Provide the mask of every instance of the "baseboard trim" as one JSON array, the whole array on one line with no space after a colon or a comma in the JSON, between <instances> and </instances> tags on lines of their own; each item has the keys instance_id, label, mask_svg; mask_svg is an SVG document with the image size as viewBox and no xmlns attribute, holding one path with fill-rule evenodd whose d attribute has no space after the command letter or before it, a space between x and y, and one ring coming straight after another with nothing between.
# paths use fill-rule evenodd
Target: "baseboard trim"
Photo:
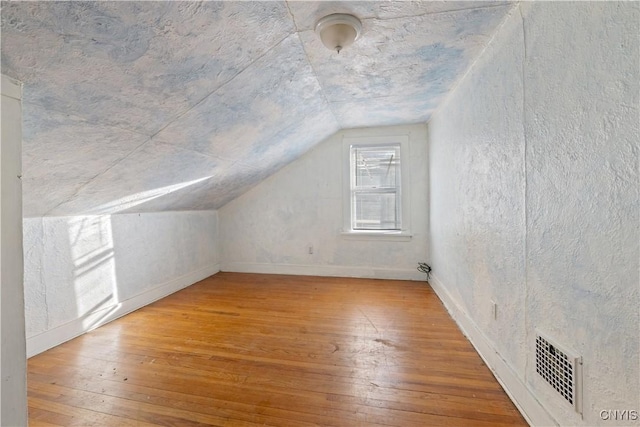
<instances>
[{"instance_id":1,"label":"baseboard trim","mask_svg":"<svg viewBox=\"0 0 640 427\"><path fill-rule=\"evenodd\" d=\"M220 271L220 264L214 264L199 269L158 285L139 294L112 306L87 314L82 317L28 338L26 344L28 358L38 354L72 339L105 324L176 292L215 274Z\"/></svg>"},{"instance_id":2,"label":"baseboard trim","mask_svg":"<svg viewBox=\"0 0 640 427\"><path fill-rule=\"evenodd\" d=\"M410 269L399 269L351 266L315 265L278 264L274 263L253 263L233 262L231 263L224 263L221 267L221 271L228 272L295 275L309 275L335 277L346 277L367 278L401 280L425 281L426 277L424 273Z\"/></svg>"},{"instance_id":3,"label":"baseboard trim","mask_svg":"<svg viewBox=\"0 0 640 427\"><path fill-rule=\"evenodd\" d=\"M463 309L457 305L441 281L432 274L429 282L432 288L442 302L449 313L490 369L502 387L529 424L533 426L559 426L555 420L545 409L533 393L519 377L509 363L504 360L492 343Z\"/></svg>"}]
</instances>

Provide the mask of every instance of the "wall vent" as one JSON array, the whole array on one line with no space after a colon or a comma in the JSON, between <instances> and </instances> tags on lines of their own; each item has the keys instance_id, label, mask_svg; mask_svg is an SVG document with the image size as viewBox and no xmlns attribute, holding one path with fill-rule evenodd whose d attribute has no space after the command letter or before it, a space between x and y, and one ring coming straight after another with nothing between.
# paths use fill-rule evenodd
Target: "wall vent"
<instances>
[{"instance_id":1,"label":"wall vent","mask_svg":"<svg viewBox=\"0 0 640 427\"><path fill-rule=\"evenodd\" d=\"M575 411L582 414L581 390L582 388L582 359L561 348L547 338L543 337L538 334L536 338L536 372L570 404L574 407Z\"/></svg>"}]
</instances>

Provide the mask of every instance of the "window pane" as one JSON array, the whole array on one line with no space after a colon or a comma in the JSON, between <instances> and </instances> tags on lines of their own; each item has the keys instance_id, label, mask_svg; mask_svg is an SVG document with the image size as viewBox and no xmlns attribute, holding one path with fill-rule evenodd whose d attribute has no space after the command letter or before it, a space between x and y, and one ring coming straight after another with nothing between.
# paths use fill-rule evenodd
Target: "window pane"
<instances>
[{"instance_id":1,"label":"window pane","mask_svg":"<svg viewBox=\"0 0 640 427\"><path fill-rule=\"evenodd\" d=\"M355 175L354 187L358 188L393 188L397 187L400 157L399 152L399 146L386 146L388 147L373 148L369 147L363 148L354 147Z\"/></svg>"},{"instance_id":2,"label":"window pane","mask_svg":"<svg viewBox=\"0 0 640 427\"><path fill-rule=\"evenodd\" d=\"M386 192L382 193L370 192L358 192L353 194L353 206L355 210L353 218L353 229L378 230L396 230L400 229L397 212L397 196L395 192Z\"/></svg>"}]
</instances>

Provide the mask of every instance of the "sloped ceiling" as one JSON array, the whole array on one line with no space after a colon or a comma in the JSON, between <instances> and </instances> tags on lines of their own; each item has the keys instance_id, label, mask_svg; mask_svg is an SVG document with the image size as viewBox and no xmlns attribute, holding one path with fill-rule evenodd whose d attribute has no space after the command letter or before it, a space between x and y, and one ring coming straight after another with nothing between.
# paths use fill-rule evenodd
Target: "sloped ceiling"
<instances>
[{"instance_id":1,"label":"sloped ceiling","mask_svg":"<svg viewBox=\"0 0 640 427\"><path fill-rule=\"evenodd\" d=\"M502 2L2 2L2 73L23 82L23 196L25 216L64 215L219 208L341 128L425 122L483 48L513 5ZM324 48L312 30L318 18L337 12L353 13L363 21L363 37L338 55Z\"/></svg>"}]
</instances>

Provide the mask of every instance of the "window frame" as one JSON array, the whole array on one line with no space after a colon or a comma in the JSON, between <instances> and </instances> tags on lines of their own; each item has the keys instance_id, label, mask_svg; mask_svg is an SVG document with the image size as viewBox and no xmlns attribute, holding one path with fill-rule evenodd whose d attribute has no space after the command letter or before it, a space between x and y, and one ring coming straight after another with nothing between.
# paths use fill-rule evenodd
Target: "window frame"
<instances>
[{"instance_id":1,"label":"window frame","mask_svg":"<svg viewBox=\"0 0 640 427\"><path fill-rule=\"evenodd\" d=\"M342 235L346 238L382 240L410 240L411 236L410 219L410 169L409 164L410 158L409 135L390 135L388 136L362 137L343 137L343 206L343 224ZM400 229L392 230L353 229L353 202L352 181L354 170L352 166L352 147L361 147L372 148L389 146L399 146L400 154L400 162L399 173L400 177L398 193L400 200L397 209L399 213Z\"/></svg>"}]
</instances>

